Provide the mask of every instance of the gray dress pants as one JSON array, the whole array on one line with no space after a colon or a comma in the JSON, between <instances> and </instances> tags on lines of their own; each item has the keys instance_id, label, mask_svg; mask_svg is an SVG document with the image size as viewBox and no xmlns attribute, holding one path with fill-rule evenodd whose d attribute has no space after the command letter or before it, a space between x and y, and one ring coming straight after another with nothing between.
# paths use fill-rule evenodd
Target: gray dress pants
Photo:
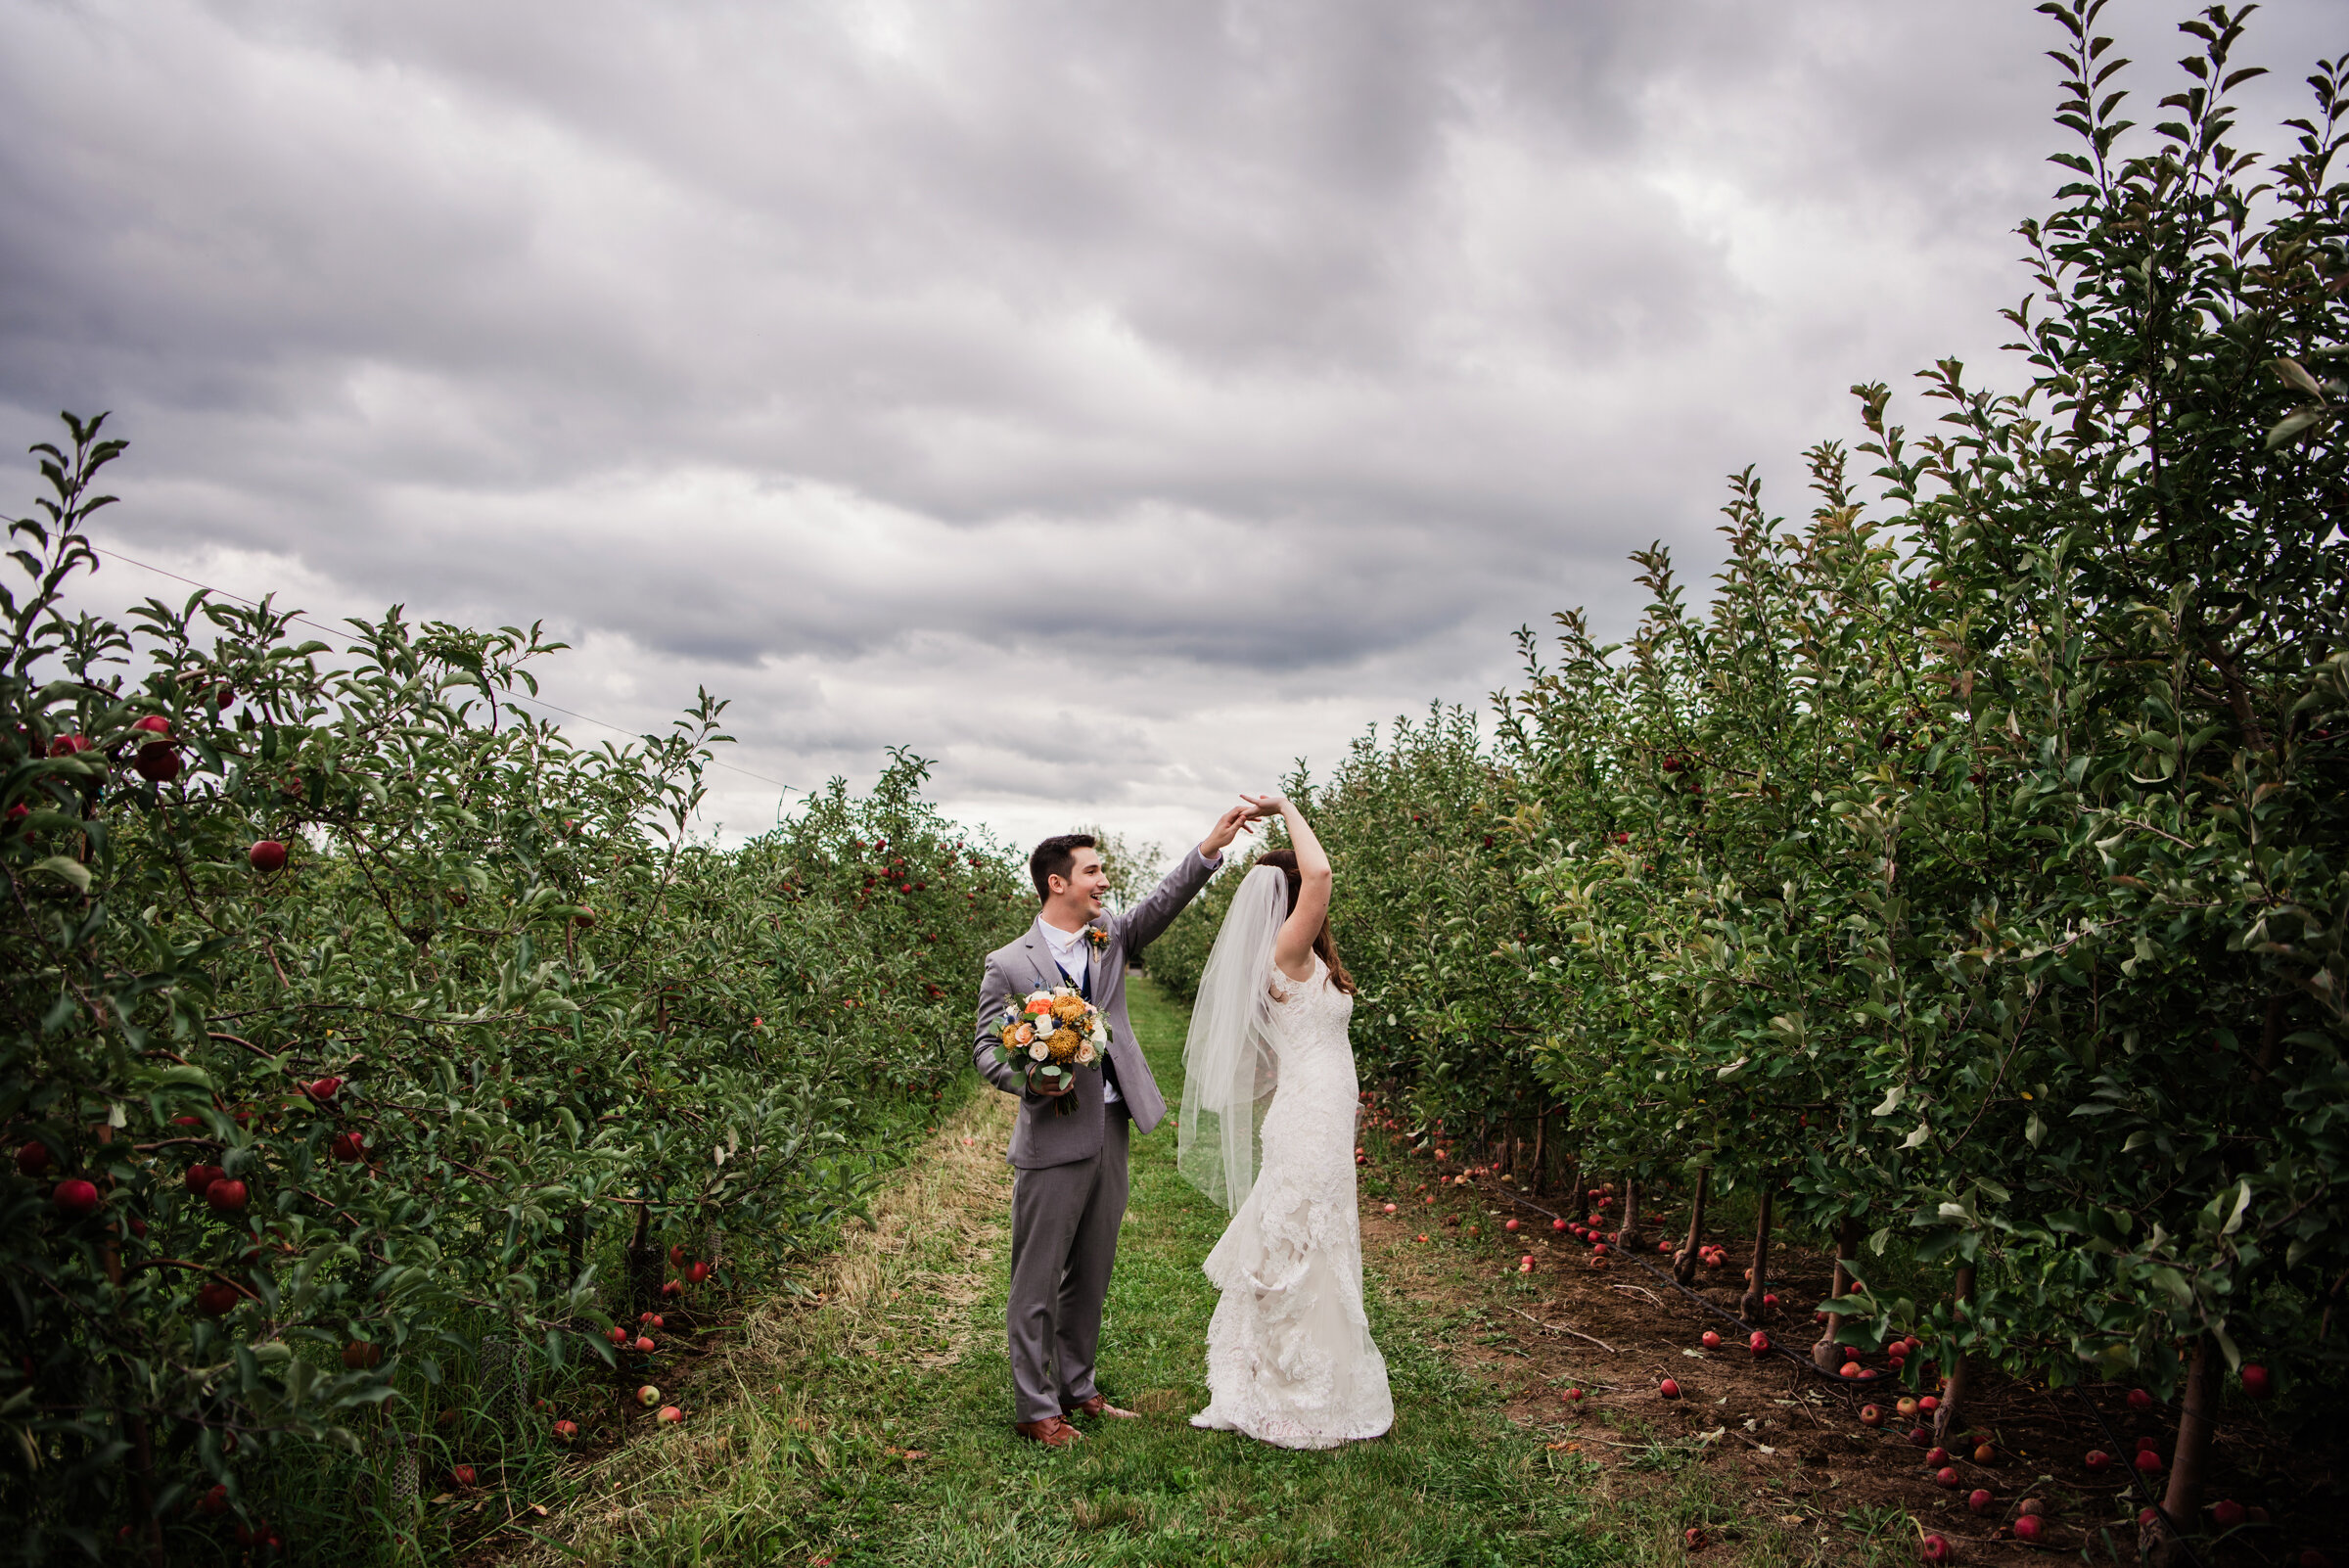
<instances>
[{"instance_id":1,"label":"gray dress pants","mask_svg":"<svg viewBox=\"0 0 2349 1568\"><path fill-rule=\"evenodd\" d=\"M1128 1199L1128 1116L1121 1101L1105 1107L1104 1146L1096 1157L1069 1164L1017 1171L1014 1187L1011 1273L1006 1319L1017 1423L1035 1422L1065 1412L1098 1393L1094 1376L1104 1301L1114 1266L1119 1229Z\"/></svg>"}]
</instances>

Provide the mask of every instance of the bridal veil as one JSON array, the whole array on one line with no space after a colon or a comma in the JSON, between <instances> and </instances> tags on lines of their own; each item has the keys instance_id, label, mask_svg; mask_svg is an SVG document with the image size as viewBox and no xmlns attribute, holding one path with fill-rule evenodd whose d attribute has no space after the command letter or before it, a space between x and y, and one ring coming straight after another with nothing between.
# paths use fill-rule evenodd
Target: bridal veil
<instances>
[{"instance_id":1,"label":"bridal veil","mask_svg":"<svg viewBox=\"0 0 2349 1568\"><path fill-rule=\"evenodd\" d=\"M1278 867L1261 866L1248 873L1233 898L1204 968L1185 1044L1183 1095L1177 1132L1177 1170L1195 1186L1235 1214L1247 1198L1258 1167L1262 1115L1275 1088L1277 1060L1270 1037L1272 997L1270 983L1274 943L1288 913L1286 876Z\"/></svg>"}]
</instances>

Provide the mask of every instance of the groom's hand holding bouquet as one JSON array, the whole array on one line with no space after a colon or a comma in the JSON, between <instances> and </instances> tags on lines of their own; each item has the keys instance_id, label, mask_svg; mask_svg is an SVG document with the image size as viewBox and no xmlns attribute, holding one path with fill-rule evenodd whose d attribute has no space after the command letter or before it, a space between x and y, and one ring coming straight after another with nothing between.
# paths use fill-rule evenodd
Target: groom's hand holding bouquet
<instances>
[{"instance_id":1,"label":"groom's hand holding bouquet","mask_svg":"<svg viewBox=\"0 0 2349 1568\"><path fill-rule=\"evenodd\" d=\"M1073 1085L1077 1069L1096 1069L1110 1038L1109 1027L1099 1010L1071 986L1036 990L1006 1005L995 1025L1000 1060L1024 1069L1026 1085L1033 1092L1051 1097L1064 1096ZM1055 1110L1066 1115L1071 1106L1064 1100Z\"/></svg>"}]
</instances>

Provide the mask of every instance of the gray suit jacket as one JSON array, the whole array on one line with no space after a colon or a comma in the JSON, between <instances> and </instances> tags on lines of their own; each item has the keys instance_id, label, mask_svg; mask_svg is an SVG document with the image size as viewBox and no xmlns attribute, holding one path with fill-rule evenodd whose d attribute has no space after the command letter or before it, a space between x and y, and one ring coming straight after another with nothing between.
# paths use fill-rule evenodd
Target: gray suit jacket
<instances>
[{"instance_id":1,"label":"gray suit jacket","mask_svg":"<svg viewBox=\"0 0 2349 1568\"><path fill-rule=\"evenodd\" d=\"M1106 1108L1100 1072L1080 1070L1069 1098L1075 1102L1070 1114L1058 1115L1054 1098L1027 1092L1023 1068L997 1059L997 1041L990 1027L1016 993L1066 983L1042 931L1040 916L1021 938L990 953L985 964L974 1051L976 1069L995 1087L1023 1097L1009 1149L1009 1164L1022 1169L1045 1168L1093 1158L1103 1146ZM1124 1105L1140 1132L1147 1133L1166 1116L1166 1102L1131 1033L1125 992L1128 967L1205 885L1221 862L1207 860L1194 847L1158 886L1122 916L1105 914L1101 922L1111 939L1103 949L1088 947L1092 1000L1109 1022L1110 1049Z\"/></svg>"}]
</instances>

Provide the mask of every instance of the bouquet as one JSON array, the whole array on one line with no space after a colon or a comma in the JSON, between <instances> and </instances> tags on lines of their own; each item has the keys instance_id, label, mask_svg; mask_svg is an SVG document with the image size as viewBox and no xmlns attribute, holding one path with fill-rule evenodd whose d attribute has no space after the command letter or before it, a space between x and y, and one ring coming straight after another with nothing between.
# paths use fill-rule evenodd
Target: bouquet
<instances>
[{"instance_id":1,"label":"bouquet","mask_svg":"<svg viewBox=\"0 0 2349 1568\"><path fill-rule=\"evenodd\" d=\"M1103 1014L1072 986L1036 990L1015 999L1004 1009L995 1026L1000 1060L1023 1066L1030 1086L1039 1079L1056 1087L1073 1081L1076 1069L1096 1067L1111 1036ZM1056 1101L1055 1114L1068 1115L1074 1107L1065 1094Z\"/></svg>"}]
</instances>

